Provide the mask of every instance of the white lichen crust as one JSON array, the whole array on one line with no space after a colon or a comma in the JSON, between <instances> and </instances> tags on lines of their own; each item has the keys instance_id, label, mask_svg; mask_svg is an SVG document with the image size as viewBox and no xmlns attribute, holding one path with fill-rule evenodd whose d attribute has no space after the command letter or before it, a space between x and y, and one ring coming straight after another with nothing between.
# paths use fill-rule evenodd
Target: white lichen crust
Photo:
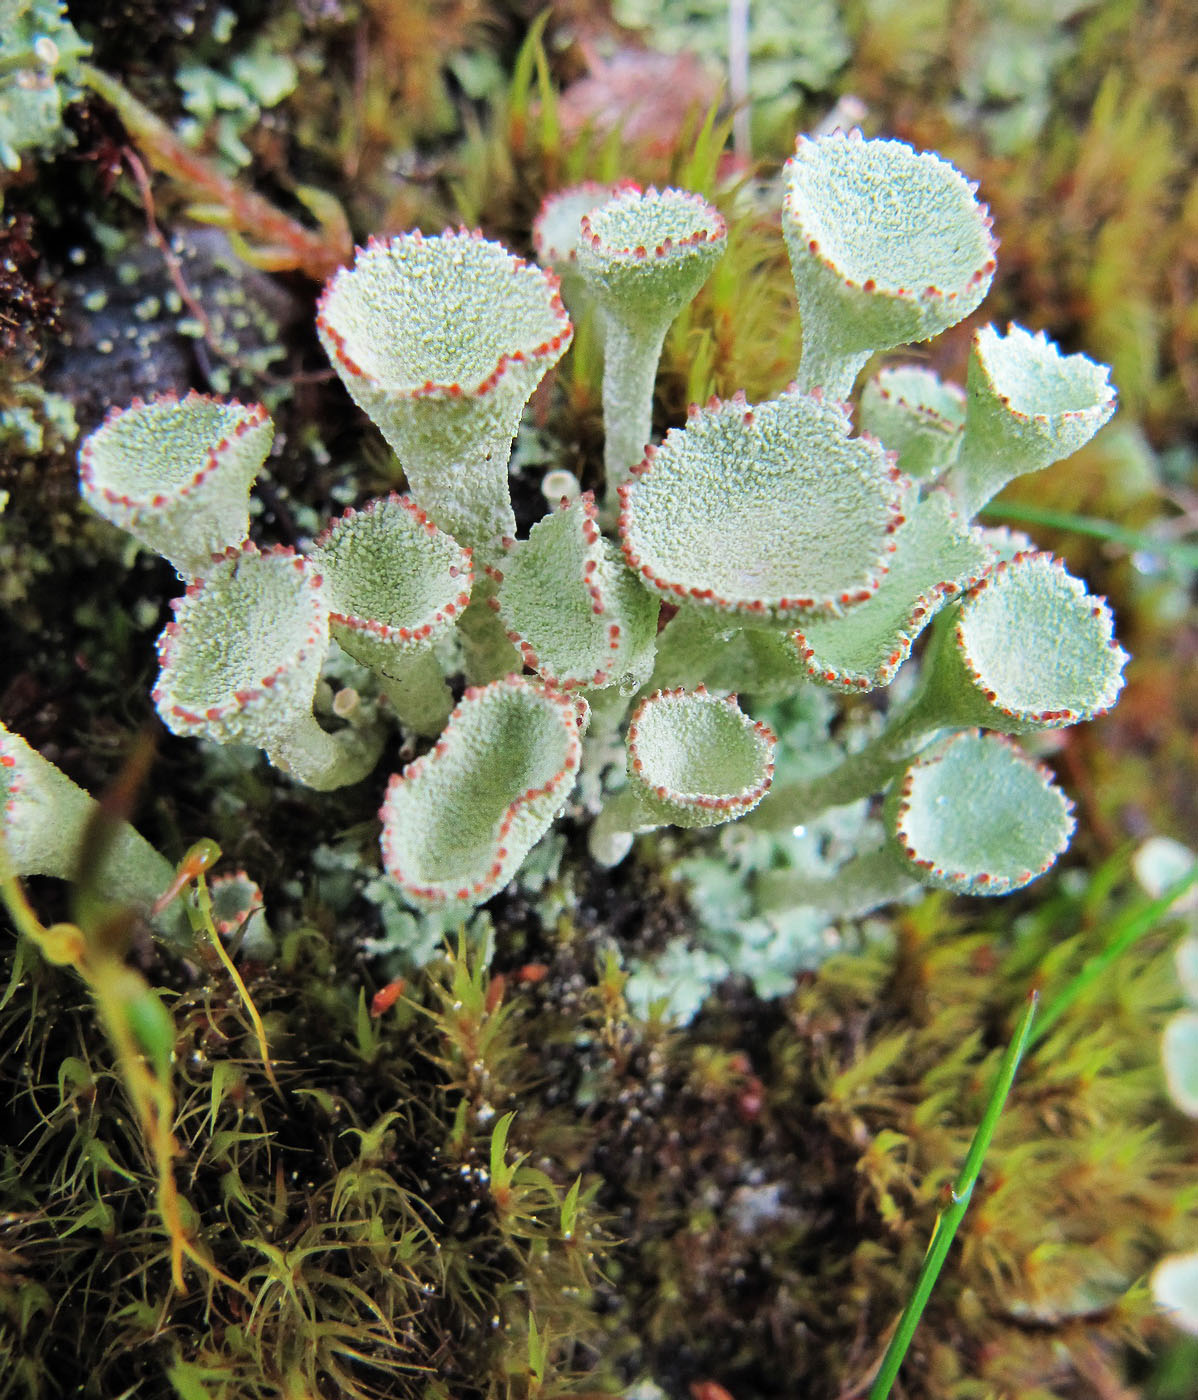
<instances>
[{"instance_id":1,"label":"white lichen crust","mask_svg":"<svg viewBox=\"0 0 1198 1400\"><path fill-rule=\"evenodd\" d=\"M1053 782L1051 774L1004 736L967 731L953 737L939 751L912 764L899 780L886 804L887 821L899 850L923 884L972 895L1002 895L1021 888L1045 872L1067 847L1074 828L1071 803Z\"/></svg>"},{"instance_id":2,"label":"white lichen crust","mask_svg":"<svg viewBox=\"0 0 1198 1400\"><path fill-rule=\"evenodd\" d=\"M426 238L417 231L359 249L353 268L343 268L330 280L321 298L317 326L323 346L353 398L377 424L401 461L413 496L437 523L465 545L489 545L516 532L507 483L507 461L523 408L536 385L567 348L573 333L553 275L516 257L503 246L464 229Z\"/></svg>"},{"instance_id":3,"label":"white lichen crust","mask_svg":"<svg viewBox=\"0 0 1198 1400\"><path fill-rule=\"evenodd\" d=\"M492 604L527 666L558 689L603 688L617 683L629 693L644 683L652 666L659 602L638 585L616 548L599 533L593 493L587 492L534 525L527 542L512 545L501 570L492 571L500 584Z\"/></svg>"},{"instance_id":4,"label":"white lichen crust","mask_svg":"<svg viewBox=\"0 0 1198 1400\"><path fill-rule=\"evenodd\" d=\"M1198 1010L1186 1009L1176 1013L1167 1021L1162 1037L1161 1052L1167 1090L1170 1099L1181 1112L1192 1118L1198 1119Z\"/></svg>"},{"instance_id":5,"label":"white lichen crust","mask_svg":"<svg viewBox=\"0 0 1198 1400\"><path fill-rule=\"evenodd\" d=\"M851 422L844 406L790 389L774 400L750 407L742 395L692 410L685 428L671 430L659 448L651 449L621 492L620 532L626 559L645 585L666 597L749 618L799 619L817 614L834 615L863 602L877 591L894 549L894 535L903 522L902 503L908 484L879 443L866 437L850 438Z\"/></svg>"},{"instance_id":6,"label":"white lichen crust","mask_svg":"<svg viewBox=\"0 0 1198 1400\"><path fill-rule=\"evenodd\" d=\"M480 689L469 688L434 749L391 779L381 813L383 866L416 906L467 909L490 898L510 880L535 842L547 831L569 796L582 757L581 732L587 713L585 702L514 674Z\"/></svg>"},{"instance_id":7,"label":"white lichen crust","mask_svg":"<svg viewBox=\"0 0 1198 1400\"><path fill-rule=\"evenodd\" d=\"M776 738L768 726L742 713L734 695L718 696L701 687L689 692L681 688L653 693L639 704L631 719L627 736L629 788L657 822L694 828L720 824L741 817L754 808L768 792L773 776Z\"/></svg>"},{"instance_id":8,"label":"white lichen crust","mask_svg":"<svg viewBox=\"0 0 1198 1400\"><path fill-rule=\"evenodd\" d=\"M1113 637L1114 619L1104 599L1087 593L1084 583L1067 572L1062 562L1045 553L1025 553L999 565L965 597L950 633L945 634L933 660L931 681L940 709L953 723L974 724L1012 734L1072 725L1108 712L1123 686L1123 669L1129 657Z\"/></svg>"},{"instance_id":9,"label":"white lichen crust","mask_svg":"<svg viewBox=\"0 0 1198 1400\"><path fill-rule=\"evenodd\" d=\"M136 398L128 408L110 411L102 425L85 440L80 452L80 493L98 513L134 536L145 547L166 557L187 578L200 571L212 555L239 544L247 537L249 490L272 443L273 425L263 406L218 400L192 392L182 399L167 394L145 402Z\"/></svg>"},{"instance_id":10,"label":"white lichen crust","mask_svg":"<svg viewBox=\"0 0 1198 1400\"><path fill-rule=\"evenodd\" d=\"M893 140L865 140L857 133L799 139L785 170L783 228L796 286L805 343L798 379L803 388L823 387L832 397L844 397L871 352L929 339L967 316L983 300L995 271L995 246L987 209L976 200L975 189L948 161Z\"/></svg>"},{"instance_id":11,"label":"white lichen crust","mask_svg":"<svg viewBox=\"0 0 1198 1400\"><path fill-rule=\"evenodd\" d=\"M1150 1284L1153 1300L1177 1327L1193 1336L1198 1337L1198 1250L1166 1256L1157 1266L1151 1277Z\"/></svg>"}]
</instances>

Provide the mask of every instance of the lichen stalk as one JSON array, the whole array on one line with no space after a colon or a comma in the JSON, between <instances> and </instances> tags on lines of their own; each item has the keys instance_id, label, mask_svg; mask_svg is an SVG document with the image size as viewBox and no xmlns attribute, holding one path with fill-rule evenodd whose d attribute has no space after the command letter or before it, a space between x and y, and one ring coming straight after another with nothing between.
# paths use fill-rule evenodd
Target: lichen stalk
<instances>
[{"instance_id":1,"label":"lichen stalk","mask_svg":"<svg viewBox=\"0 0 1198 1400\"><path fill-rule=\"evenodd\" d=\"M824 811L869 797L884 789L911 758L942 730L943 722L935 713L924 689L879 735L860 750L847 756L834 768L809 780L776 786L761 808L750 817L750 823L765 830L785 830L806 824Z\"/></svg>"},{"instance_id":2,"label":"lichen stalk","mask_svg":"<svg viewBox=\"0 0 1198 1400\"><path fill-rule=\"evenodd\" d=\"M452 695L434 653L424 652L413 656L405 662L400 673L393 676L380 675L379 685L398 717L418 734L435 735L440 733L453 707Z\"/></svg>"},{"instance_id":3,"label":"lichen stalk","mask_svg":"<svg viewBox=\"0 0 1198 1400\"><path fill-rule=\"evenodd\" d=\"M326 791L360 782L375 768L382 750L383 736L379 731L348 727L334 734L323 730L312 714L301 717L265 751L272 764L307 786L319 791Z\"/></svg>"},{"instance_id":4,"label":"lichen stalk","mask_svg":"<svg viewBox=\"0 0 1198 1400\"><path fill-rule=\"evenodd\" d=\"M813 877L794 870L765 871L758 875L754 887L755 904L760 913L785 912L801 905L825 910L834 917L856 918L903 898L920 888L908 869L903 866L888 845L854 856L829 877Z\"/></svg>"},{"instance_id":5,"label":"lichen stalk","mask_svg":"<svg viewBox=\"0 0 1198 1400\"><path fill-rule=\"evenodd\" d=\"M114 902L130 905L149 916L160 896L172 885L174 867L128 823L105 818L98 801L18 736L0 725L0 831L15 875L42 875L74 882L83 874L78 867L81 855L92 843L99 858L98 868L85 873L89 884ZM177 905L152 918L155 927L167 943L181 950L191 949L193 941ZM101 840L90 843L90 829L103 822L104 831Z\"/></svg>"},{"instance_id":6,"label":"lichen stalk","mask_svg":"<svg viewBox=\"0 0 1198 1400\"><path fill-rule=\"evenodd\" d=\"M857 378L868 362L872 352L836 353L829 343L834 325L822 321L817 308L807 308L803 318L803 341L801 358L794 377L795 386L804 392L820 390L831 400L844 401L850 398Z\"/></svg>"},{"instance_id":7,"label":"lichen stalk","mask_svg":"<svg viewBox=\"0 0 1198 1400\"><path fill-rule=\"evenodd\" d=\"M606 488L605 515L613 519L618 509L618 489L628 480L631 468L641 461L652 436L652 409L657 370L669 322L653 327L634 327L604 312L604 368L602 396L605 431L604 459Z\"/></svg>"}]
</instances>

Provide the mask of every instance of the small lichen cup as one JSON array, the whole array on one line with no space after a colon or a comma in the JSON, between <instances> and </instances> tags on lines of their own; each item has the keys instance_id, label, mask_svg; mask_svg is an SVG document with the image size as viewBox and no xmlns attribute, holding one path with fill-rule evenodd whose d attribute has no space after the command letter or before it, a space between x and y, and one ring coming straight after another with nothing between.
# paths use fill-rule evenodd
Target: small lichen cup
<instances>
[{"instance_id":1,"label":"small lichen cup","mask_svg":"<svg viewBox=\"0 0 1198 1400\"><path fill-rule=\"evenodd\" d=\"M897 453L898 465L907 475L920 480L932 480L953 461L960 446L965 417L965 394L958 385L943 380L933 371L922 365L902 364L885 367L869 379L862 390L858 416L859 427Z\"/></svg>"},{"instance_id":2,"label":"small lichen cup","mask_svg":"<svg viewBox=\"0 0 1198 1400\"><path fill-rule=\"evenodd\" d=\"M563 299L573 317L577 306L587 295L585 282L578 268L577 251L581 236L581 219L620 194L640 188L629 179L612 183L587 180L550 193L545 197L532 226L533 245L539 264L552 269L560 281Z\"/></svg>"},{"instance_id":3,"label":"small lichen cup","mask_svg":"<svg viewBox=\"0 0 1198 1400\"><path fill-rule=\"evenodd\" d=\"M653 661L659 600L641 587L627 568L617 547L600 534L593 493L588 491L538 522L525 542L513 545L496 577L499 587L492 604L527 666L558 689L601 689L616 685L629 696L647 680Z\"/></svg>"},{"instance_id":4,"label":"small lichen cup","mask_svg":"<svg viewBox=\"0 0 1198 1400\"><path fill-rule=\"evenodd\" d=\"M270 448L274 426L262 405L219 400L192 392L182 399L168 394L109 413L102 425L86 438L80 452L80 490L85 500L100 514L129 533L145 547L166 557L185 579L196 576L214 554L241 543L248 534L250 488Z\"/></svg>"},{"instance_id":5,"label":"small lichen cup","mask_svg":"<svg viewBox=\"0 0 1198 1400\"><path fill-rule=\"evenodd\" d=\"M345 513L316 538L309 558L321 578L330 613L331 633L343 650L376 673L399 718L419 734L439 734L452 708L452 697L435 654L436 643L450 631L469 603L473 575L471 552L435 526L410 498L394 494Z\"/></svg>"},{"instance_id":6,"label":"small lichen cup","mask_svg":"<svg viewBox=\"0 0 1198 1400\"><path fill-rule=\"evenodd\" d=\"M1123 685L1123 670L1129 658L1114 638L1114 619L1104 599L1088 593L1083 582L1068 573L1062 562L1045 553L1032 552L1001 562L966 595L948 625L941 627L925 664L928 684L918 705L930 725L980 726L1012 735L1076 724L1104 714L1113 706Z\"/></svg>"},{"instance_id":7,"label":"small lichen cup","mask_svg":"<svg viewBox=\"0 0 1198 1400\"><path fill-rule=\"evenodd\" d=\"M573 331L553 275L516 257L501 245L464 229L426 238L416 231L384 242L373 240L328 282L320 301L317 329L324 348L352 397L380 428L404 468L412 496L437 524L461 543L490 554L516 532L508 482L508 461L520 418L533 390L570 344Z\"/></svg>"},{"instance_id":8,"label":"small lichen cup","mask_svg":"<svg viewBox=\"0 0 1198 1400\"><path fill-rule=\"evenodd\" d=\"M947 479L964 512L972 516L1014 477L1041 469L1076 452L1104 425L1116 408L1116 394L1109 381L1109 369L1081 354L1066 355L1042 332L1033 334L1012 323L1003 337L992 325L981 328L975 335L967 374L967 403L964 431L958 458Z\"/></svg>"},{"instance_id":9,"label":"small lichen cup","mask_svg":"<svg viewBox=\"0 0 1198 1400\"><path fill-rule=\"evenodd\" d=\"M444 734L429 753L392 777L381 813L383 866L411 903L420 908L467 910L493 896L511 879L534 844L543 836L568 799L582 759L581 735L587 719L586 702L512 674L481 688L470 688L453 713Z\"/></svg>"},{"instance_id":10,"label":"small lichen cup","mask_svg":"<svg viewBox=\"0 0 1198 1400\"><path fill-rule=\"evenodd\" d=\"M176 615L157 640L160 673L152 695L161 718L173 733L225 743L248 743L263 749L272 763L307 785L324 791L359 781L375 766L381 746L381 736L348 728L335 734L322 730L311 710L328 642L329 614L319 575L290 549L277 548L260 553L252 543L213 559L203 574L172 605Z\"/></svg>"},{"instance_id":11,"label":"small lichen cup","mask_svg":"<svg viewBox=\"0 0 1198 1400\"><path fill-rule=\"evenodd\" d=\"M655 692L641 701L634 712L626 735L628 786L611 798L590 830L590 849L597 862L609 866L619 863L630 848L633 834L669 824L690 828L707 827L738 819L758 805L771 787L777 738L768 726L741 712L736 695L715 695L701 685L691 692L680 688Z\"/></svg>"},{"instance_id":12,"label":"small lichen cup","mask_svg":"<svg viewBox=\"0 0 1198 1400\"><path fill-rule=\"evenodd\" d=\"M1021 888L1047 871L1067 846L1075 826L1071 804L1044 769L1005 736L964 731L910 765L893 786L884 810L897 852L908 861L912 872L923 884L976 896L1000 896Z\"/></svg>"},{"instance_id":13,"label":"small lichen cup","mask_svg":"<svg viewBox=\"0 0 1198 1400\"><path fill-rule=\"evenodd\" d=\"M792 267L802 323L803 351L796 382L805 390L820 387L835 400L847 398L858 374L872 353L902 344L926 341L964 318L982 302L994 274L996 246L987 209L976 200L976 190L948 161L893 140L865 140L857 132L810 138L800 136L785 169L783 229Z\"/></svg>"},{"instance_id":14,"label":"small lichen cup","mask_svg":"<svg viewBox=\"0 0 1198 1400\"><path fill-rule=\"evenodd\" d=\"M720 213L696 194L674 189L641 191L634 186L582 216L576 254L578 268L605 321L603 399L605 434L606 508L614 512L616 493L642 455L651 438L654 384L665 335L680 311L694 298L723 253L727 238L726 224Z\"/></svg>"},{"instance_id":15,"label":"small lichen cup","mask_svg":"<svg viewBox=\"0 0 1198 1400\"><path fill-rule=\"evenodd\" d=\"M837 616L802 621L792 640L812 680L848 694L888 685L911 652L912 645L941 609L965 589L977 585L993 565L993 555L979 531L960 519L951 496L937 488L922 499L906 505L907 518L894 536L895 550L884 578L872 597Z\"/></svg>"}]
</instances>

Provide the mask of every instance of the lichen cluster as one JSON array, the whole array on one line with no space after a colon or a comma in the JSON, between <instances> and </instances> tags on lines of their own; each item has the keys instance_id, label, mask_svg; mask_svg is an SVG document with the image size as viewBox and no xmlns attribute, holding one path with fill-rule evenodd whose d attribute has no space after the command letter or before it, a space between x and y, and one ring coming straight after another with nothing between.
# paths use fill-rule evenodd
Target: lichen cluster
<instances>
[{"instance_id":1,"label":"lichen cluster","mask_svg":"<svg viewBox=\"0 0 1198 1400\"><path fill-rule=\"evenodd\" d=\"M590 177L572 222L638 180L699 192L727 224L726 253L666 334L649 404L652 439L683 432L687 407L719 394L728 423L784 391L802 352L774 191L729 186L723 118L670 122L685 72L636 53L636 91L622 93L603 18L555 8L517 55L524 22L512 6L300 4L240 15L204 0L121 0L98 15L70 6L112 108L71 68L36 89L53 131L0 185L8 227L0 239L0 586L7 659L0 718L104 804L86 839L96 852L125 816L173 861L202 833L224 847L211 918L235 973L184 919L185 958L95 900L94 865L77 891L37 876L25 884L47 931L80 928L158 1007L152 1066L172 1095L163 1129L191 1255L177 1286L156 1155L102 1009L72 969L44 962L29 935L0 945L0 1396L135 1395L154 1400L376 1396L403 1400L862 1395L905 1300L1029 985L1050 996L1110 947L1141 907L1128 873L1127 836L1186 828L1193 801L1192 695L1180 685L1176 635L1190 578L1160 490L1182 483L1187 459L1154 451L1180 434L1193 338L1184 303L1185 43L1173 9L1096 4L1063 25L1001 0L986 15L868 1L796 37L781 13L751 39L754 149L782 158L797 109L813 124L842 92L865 94L868 127L944 153L981 180L1005 243L992 306L1113 362L1124 413L1089 449L1002 498L1113 516L1124 536L1036 533L1110 598L1133 663L1118 711L1093 725L1021 739L1074 799L1074 849L1032 894L989 905L936 893L887 917L848 918L836 871L883 828L863 799L809 818L819 766L868 749L879 731L870 685L907 690L915 639L985 568L939 490L906 515L879 590L844 616L804 617L800 646L689 613L668 650L641 616L658 598L629 574L610 519L580 487L602 487L602 321L576 271L562 270L575 342L519 429L508 478L521 552L483 560L447 543L445 578L398 570L415 611L368 618L363 652L427 628L442 653L399 675L335 653L308 706L323 732L368 727L391 708L380 763L360 785L316 794L244 750L159 735L154 761L131 737L153 720L154 646L178 580L78 501L73 454L110 405L193 389L265 403L279 435L256 484L247 530L257 546L374 552L373 515L425 532L418 505L394 505L395 465L329 374L312 329L313 282L349 258L349 232L466 223L528 256L540 197ZM1162 1257L1189 1261L1198 1247L1193 1125L1167 1096L1158 1033L1180 1011L1171 921L1135 945L1030 1052L896 1393L933 1400L1078 1400L1098 1394L1188 1400L1197 1359L1155 1307L1145 1280ZM468 923L406 904L380 868L377 815L391 773L410 773L463 694L458 651L484 653L455 621L464 588L485 593L502 643L573 701L597 677L730 692L775 732L777 807L713 832L646 830L621 866L598 870L585 833L625 757L618 726L590 692L593 760L566 815ZM918 485L948 468L966 418L964 334L864 385L857 418ZM858 902L911 889L910 870L856 863ZM593 634L575 650L535 604L547 585ZM980 340L971 391L1023 340L993 330ZM1013 587L1081 596L1038 554ZM709 52L721 52L727 6L689 6ZM743 677L799 677L826 678L760 704ZM357 593L329 605L352 645ZM542 263L571 259L556 231L535 245ZM612 139L605 100L629 119L626 141ZM953 541L948 576L921 564ZM1012 825L999 855L1027 864ZM598 601L624 628L613 648Z\"/></svg>"}]
</instances>

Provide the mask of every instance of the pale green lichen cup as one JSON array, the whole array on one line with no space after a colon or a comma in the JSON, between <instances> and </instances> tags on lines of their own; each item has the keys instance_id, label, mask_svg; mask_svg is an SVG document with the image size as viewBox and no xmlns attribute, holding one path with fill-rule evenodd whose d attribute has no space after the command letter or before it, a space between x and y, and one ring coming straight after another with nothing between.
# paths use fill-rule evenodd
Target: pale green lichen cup
<instances>
[{"instance_id":1,"label":"pale green lichen cup","mask_svg":"<svg viewBox=\"0 0 1198 1400\"><path fill-rule=\"evenodd\" d=\"M723 253L727 238L726 223L718 211L696 194L674 189L642 191L633 186L582 217L576 253L577 265L591 295L603 314L605 326L603 400L605 432L606 507L613 510L617 491L650 442L655 379L666 331L682 309L694 298Z\"/></svg>"},{"instance_id":2,"label":"pale green lichen cup","mask_svg":"<svg viewBox=\"0 0 1198 1400\"><path fill-rule=\"evenodd\" d=\"M438 735L452 710L452 699L435 652L436 644L450 631L469 603L473 574L471 552L435 526L410 498L394 494L346 512L317 537L309 558L319 573L330 612L331 634L343 650L376 673L399 718L419 734Z\"/></svg>"},{"instance_id":3,"label":"pale green lichen cup","mask_svg":"<svg viewBox=\"0 0 1198 1400\"><path fill-rule=\"evenodd\" d=\"M568 799L582 758L581 734L588 714L585 702L513 674L484 687L469 689L451 717L445 733L429 753L392 778L381 813L383 866L411 903L420 908L468 910L493 896L511 879L534 844L543 836Z\"/></svg>"},{"instance_id":4,"label":"pale green lichen cup","mask_svg":"<svg viewBox=\"0 0 1198 1400\"><path fill-rule=\"evenodd\" d=\"M151 550L166 557L185 578L203 573L212 555L241 543L248 534L250 489L274 437L272 422L261 404L245 405L192 393L181 400L170 394L110 412L102 425L87 438L80 451L80 491L90 506Z\"/></svg>"},{"instance_id":5,"label":"pale green lichen cup","mask_svg":"<svg viewBox=\"0 0 1198 1400\"><path fill-rule=\"evenodd\" d=\"M208 739L218 743L245 743L264 749L272 763L308 786L326 790L357 782L375 765L380 748L379 736L348 730L333 734L321 729L312 712L314 693L328 645L329 615L319 576L302 557L283 547L261 552L250 543L223 556L173 604L175 616L158 641L160 673L152 695L160 716L172 733Z\"/></svg>"},{"instance_id":6,"label":"pale green lichen cup","mask_svg":"<svg viewBox=\"0 0 1198 1400\"><path fill-rule=\"evenodd\" d=\"M871 353L903 344L926 341L967 316L983 300L994 274L996 246L987 209L976 200L975 188L947 161L894 140L865 140L857 133L800 139L785 169L783 229L792 267L802 323L803 351L796 382L805 389L820 387L832 398L846 399Z\"/></svg>"},{"instance_id":7,"label":"pale green lichen cup","mask_svg":"<svg viewBox=\"0 0 1198 1400\"><path fill-rule=\"evenodd\" d=\"M479 233L461 230L427 238L416 232L369 244L329 281L321 298L317 326L321 342L350 394L379 427L400 460L414 498L433 520L462 544L494 553L503 537L515 535L507 472L511 447L523 410L533 390L570 344L572 329L553 275L524 261Z\"/></svg>"},{"instance_id":8,"label":"pale green lichen cup","mask_svg":"<svg viewBox=\"0 0 1198 1400\"><path fill-rule=\"evenodd\" d=\"M1012 323L1003 337L992 325L981 328L975 335L968 369L966 418L959 456L947 479L967 515L974 514L1014 477L1041 469L1071 455L1084 445L1114 413L1117 397L1109 381L1109 369L1081 354L1066 355L1042 332L1033 334Z\"/></svg>"}]
</instances>

